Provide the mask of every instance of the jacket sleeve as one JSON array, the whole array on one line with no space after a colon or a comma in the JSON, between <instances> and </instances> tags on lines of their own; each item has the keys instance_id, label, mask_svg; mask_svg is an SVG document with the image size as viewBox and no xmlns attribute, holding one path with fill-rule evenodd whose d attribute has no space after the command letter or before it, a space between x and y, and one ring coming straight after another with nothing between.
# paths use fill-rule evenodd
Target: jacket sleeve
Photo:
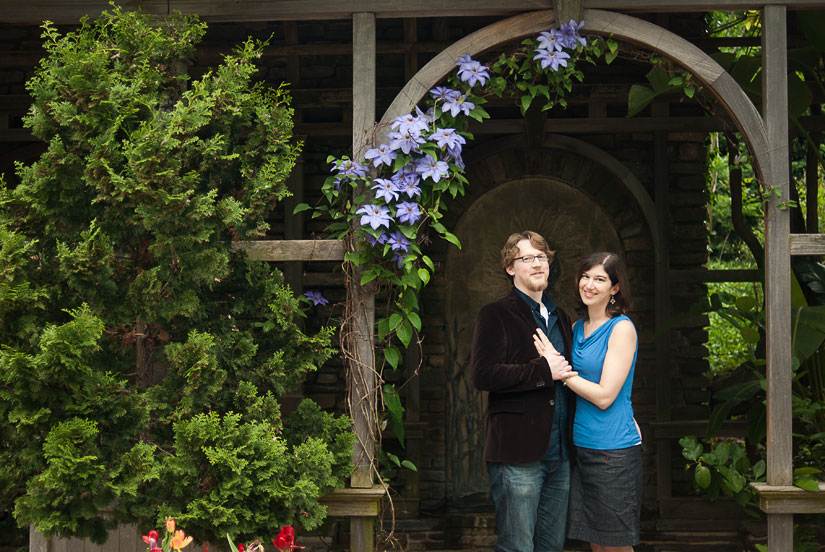
<instances>
[{"instance_id":1,"label":"jacket sleeve","mask_svg":"<svg viewBox=\"0 0 825 552\"><path fill-rule=\"evenodd\" d=\"M519 336L513 335L513 320L504 321L502 311L491 305L487 305L479 311L476 323L471 359L472 376L475 387L480 390L501 393L530 391L554 385L547 361L536 353L530 354L526 346L532 347L532 335ZM523 358L512 358L520 351Z\"/></svg>"}]
</instances>

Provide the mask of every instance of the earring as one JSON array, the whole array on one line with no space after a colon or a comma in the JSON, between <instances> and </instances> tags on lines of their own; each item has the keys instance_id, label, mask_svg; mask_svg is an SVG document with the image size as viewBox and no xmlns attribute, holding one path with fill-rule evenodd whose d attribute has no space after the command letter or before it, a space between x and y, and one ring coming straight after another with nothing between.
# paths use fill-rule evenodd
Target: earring
<instances>
[{"instance_id":1,"label":"earring","mask_svg":"<svg viewBox=\"0 0 825 552\"><path fill-rule=\"evenodd\" d=\"M613 295L612 294L609 301L610 305L614 305L615 303L615 296Z\"/></svg>"}]
</instances>

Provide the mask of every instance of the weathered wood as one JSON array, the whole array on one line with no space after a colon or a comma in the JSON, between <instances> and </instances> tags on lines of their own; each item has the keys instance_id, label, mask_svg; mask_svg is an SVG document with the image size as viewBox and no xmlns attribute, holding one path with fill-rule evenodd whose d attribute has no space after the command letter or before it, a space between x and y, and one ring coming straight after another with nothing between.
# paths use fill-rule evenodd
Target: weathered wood
<instances>
[{"instance_id":1,"label":"weathered wood","mask_svg":"<svg viewBox=\"0 0 825 552\"><path fill-rule=\"evenodd\" d=\"M790 255L825 255L825 234L790 234Z\"/></svg>"},{"instance_id":2,"label":"weathered wood","mask_svg":"<svg viewBox=\"0 0 825 552\"><path fill-rule=\"evenodd\" d=\"M779 202L789 200L789 178L787 132L788 128L787 111L788 92L787 83L786 13L782 6L766 6L763 13L763 104L768 135L772 170L765 174L765 188L779 191L779 199L772 193L765 212L766 224L766 309L767 331L767 482L772 485L788 485L792 483L791 395L791 344L787 336L791 335L789 210L779 208Z\"/></svg>"},{"instance_id":3,"label":"weathered wood","mask_svg":"<svg viewBox=\"0 0 825 552\"><path fill-rule=\"evenodd\" d=\"M129 9L139 7L146 13L163 16L176 9L187 14L196 13L208 21L251 21L349 19L354 13L369 12L380 18L470 16L509 15L527 11L552 8L552 0L523 0L517 3L505 0L417 0L413 2L396 3L379 0L357 0L350 2L335 0L125 0L119 4ZM76 23L84 14L93 17L109 7L107 0L33 0L29 2L5 2L0 14L0 22L19 23L38 23L45 19L60 23ZM626 12L699 12L715 10L732 10L759 9L765 4L751 0L720 0L716 1L680 0L659 1L655 0L582 0L585 9L608 9ZM773 0L774 4L792 9L819 9L822 3L815 0Z\"/></svg>"},{"instance_id":4,"label":"weathered wood","mask_svg":"<svg viewBox=\"0 0 825 552\"><path fill-rule=\"evenodd\" d=\"M29 528L29 552L52 552L51 539L46 539L41 532L37 531L35 527L31 526Z\"/></svg>"},{"instance_id":5,"label":"weathered wood","mask_svg":"<svg viewBox=\"0 0 825 552\"><path fill-rule=\"evenodd\" d=\"M336 261L344 259L345 249L344 242L337 240L262 240L258 241L241 241L232 243L232 248L244 250L252 260L267 261Z\"/></svg>"},{"instance_id":6,"label":"weathered wood","mask_svg":"<svg viewBox=\"0 0 825 552\"><path fill-rule=\"evenodd\" d=\"M364 517L377 516L379 512L379 504L385 494L383 486L375 485L369 488L351 488L337 489L333 493L320 498L319 502L327 507L327 516L335 518L340 517Z\"/></svg>"},{"instance_id":7,"label":"weathered wood","mask_svg":"<svg viewBox=\"0 0 825 552\"><path fill-rule=\"evenodd\" d=\"M561 22L567 22L571 20L580 21L581 19L583 9L582 0L553 0L552 6L554 11L556 12L556 19Z\"/></svg>"},{"instance_id":8,"label":"weathered wood","mask_svg":"<svg viewBox=\"0 0 825 552\"><path fill-rule=\"evenodd\" d=\"M655 422L651 424L654 439L679 439L686 435L702 436L706 433L708 420L679 420L677 421ZM727 421L722 424L718 431L714 434L719 437L733 437L740 438L747 435L747 423L739 421Z\"/></svg>"},{"instance_id":9,"label":"weathered wood","mask_svg":"<svg viewBox=\"0 0 825 552\"><path fill-rule=\"evenodd\" d=\"M750 483L759 495L760 499L760 509L769 514L795 514L800 513L821 514L825 513L825 482L819 482L819 492L807 491L795 486L772 486L766 483Z\"/></svg>"},{"instance_id":10,"label":"weathered wood","mask_svg":"<svg viewBox=\"0 0 825 552\"><path fill-rule=\"evenodd\" d=\"M789 210L779 208L779 201L789 201L788 118L786 10L784 6L768 5L762 10L762 74L763 108L768 143L769 169L762 172L765 189L778 191L779 197L771 192L765 212L766 343L767 401L767 483L772 486L792 485L792 401L791 336L790 223ZM792 515L768 513L768 548L773 551L789 551L793 549L793 524Z\"/></svg>"},{"instance_id":11,"label":"weathered wood","mask_svg":"<svg viewBox=\"0 0 825 552\"><path fill-rule=\"evenodd\" d=\"M349 480L352 488L373 489L373 466L375 450L375 425L376 379L373 329L375 316L375 294L373 290L360 285L360 273L355 269L350 275L347 290L347 314L350 319L347 331L348 348L354 358L348 359L349 406L356 436L353 454L354 470ZM352 143L353 160L362 160L364 152L369 146L375 120L376 38L376 23L374 13L355 13L353 17L353 108ZM374 517L378 509L363 516L353 517L350 521L350 549L354 552L371 552L374 548Z\"/></svg>"}]
</instances>

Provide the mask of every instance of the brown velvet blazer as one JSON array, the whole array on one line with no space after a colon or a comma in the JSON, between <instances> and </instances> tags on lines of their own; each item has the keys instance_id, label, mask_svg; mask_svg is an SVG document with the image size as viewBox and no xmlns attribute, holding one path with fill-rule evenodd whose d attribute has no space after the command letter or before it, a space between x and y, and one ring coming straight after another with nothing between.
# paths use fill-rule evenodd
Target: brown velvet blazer
<instances>
[{"instance_id":1,"label":"brown velvet blazer","mask_svg":"<svg viewBox=\"0 0 825 552\"><path fill-rule=\"evenodd\" d=\"M538 355L533 344L533 338L537 325L529 306L513 289L509 294L481 308L477 316L471 360L473 382L476 388L489 392L485 428L486 433L484 455L487 462L517 463L537 461L542 458L549 444L553 422L555 402L555 384L547 361ZM570 361L572 342L571 322L567 314L557 307L558 320L564 341L566 358ZM568 393L568 443L572 443L572 424L575 408L575 396L565 387L563 391Z\"/></svg>"}]
</instances>

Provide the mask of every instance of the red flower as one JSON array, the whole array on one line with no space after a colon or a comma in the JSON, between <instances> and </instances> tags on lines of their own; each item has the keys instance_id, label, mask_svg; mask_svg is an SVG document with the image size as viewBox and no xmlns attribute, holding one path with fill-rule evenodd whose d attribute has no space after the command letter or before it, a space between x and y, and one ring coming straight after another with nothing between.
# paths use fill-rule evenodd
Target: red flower
<instances>
[{"instance_id":1,"label":"red flower","mask_svg":"<svg viewBox=\"0 0 825 552\"><path fill-rule=\"evenodd\" d=\"M147 544L149 549L151 550L155 548L157 544L157 541L159 537L158 532L154 530L150 530L146 535L142 536L142 540Z\"/></svg>"},{"instance_id":2,"label":"red flower","mask_svg":"<svg viewBox=\"0 0 825 552\"><path fill-rule=\"evenodd\" d=\"M237 546L238 552L245 552L246 548L244 544L242 543L241 543Z\"/></svg>"},{"instance_id":3,"label":"red flower","mask_svg":"<svg viewBox=\"0 0 825 552\"><path fill-rule=\"evenodd\" d=\"M295 550L305 548L295 545L295 534L294 529L290 526L284 526L279 533L272 541L276 548L281 551L291 552Z\"/></svg>"}]
</instances>

